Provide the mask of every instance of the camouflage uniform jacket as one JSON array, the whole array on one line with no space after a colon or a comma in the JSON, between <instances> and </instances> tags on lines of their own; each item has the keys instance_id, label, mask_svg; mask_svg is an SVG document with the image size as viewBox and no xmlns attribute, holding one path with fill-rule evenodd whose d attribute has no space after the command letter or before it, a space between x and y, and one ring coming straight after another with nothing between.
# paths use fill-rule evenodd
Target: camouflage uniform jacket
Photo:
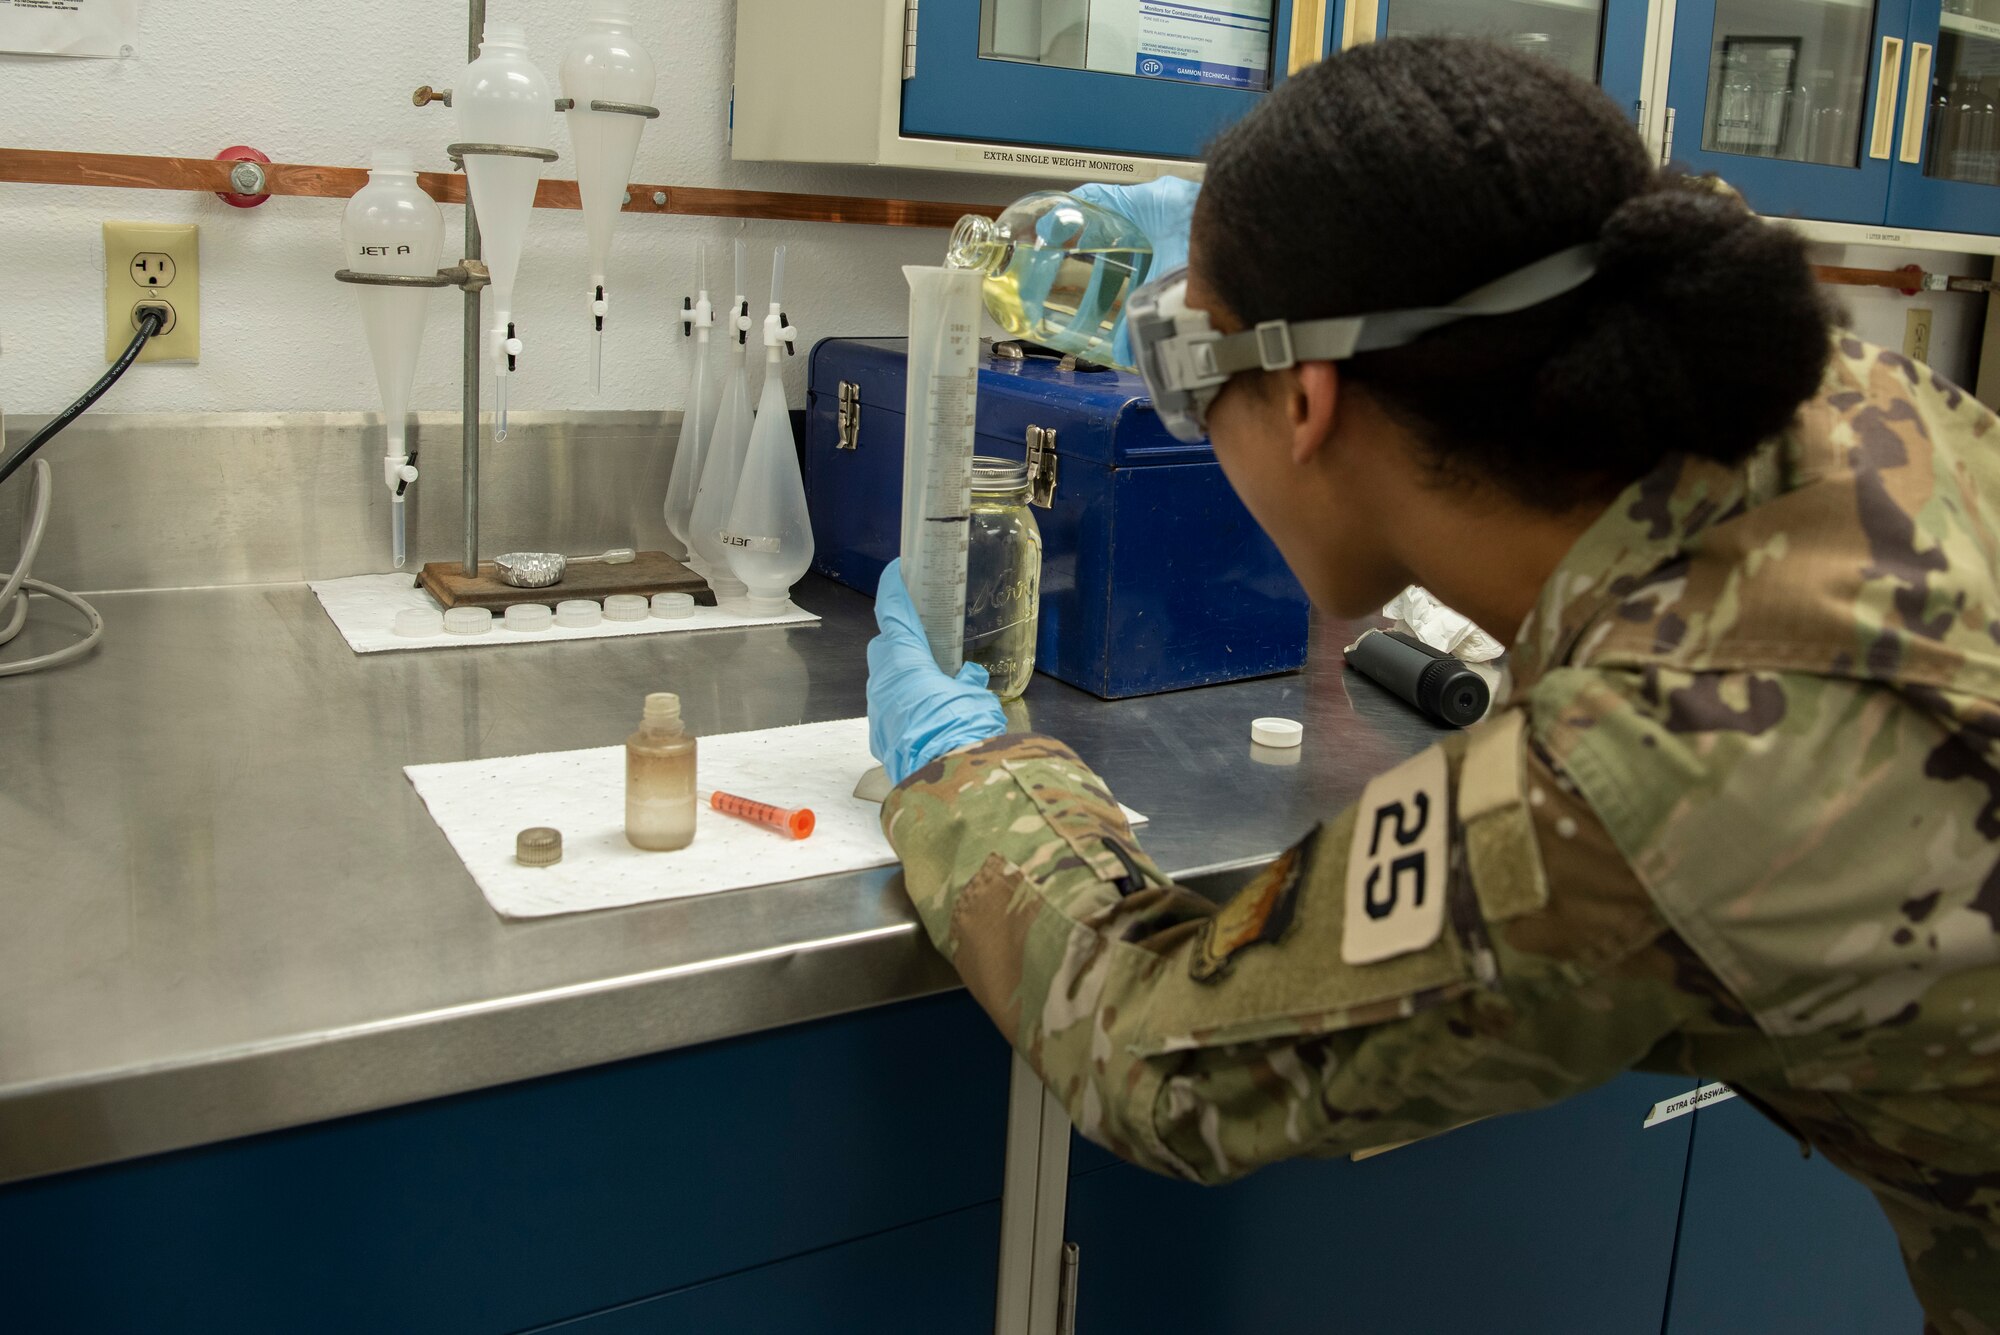
<instances>
[{"instance_id":1,"label":"camouflage uniform jacket","mask_svg":"<svg viewBox=\"0 0 2000 1335\"><path fill-rule=\"evenodd\" d=\"M1823 385L1791 428L1736 467L1677 457L1619 496L1554 572L1515 643L1507 708L1389 772L1219 908L1176 886L1147 859L1101 781L1058 742L1016 735L943 758L901 785L883 811L917 911L972 993L1096 1141L1140 1165L1214 1182L1291 1155L1343 1153L1557 1100L1635 1066L1723 1079L1875 1192L1894 1225L1933 1330L2000 1332L2000 683L2000 422L1928 369L1843 336Z\"/></svg>"}]
</instances>

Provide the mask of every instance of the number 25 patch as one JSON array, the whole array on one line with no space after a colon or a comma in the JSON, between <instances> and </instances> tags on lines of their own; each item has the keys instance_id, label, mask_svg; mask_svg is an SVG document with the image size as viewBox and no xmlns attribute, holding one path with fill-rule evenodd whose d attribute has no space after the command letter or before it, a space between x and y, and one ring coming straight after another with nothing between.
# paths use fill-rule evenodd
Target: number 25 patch
<instances>
[{"instance_id":1,"label":"number 25 patch","mask_svg":"<svg viewBox=\"0 0 2000 1335\"><path fill-rule=\"evenodd\" d=\"M1342 959L1349 964L1373 963L1429 947L1442 932L1447 887L1450 810L1449 770L1443 751L1435 746L1370 782L1358 803L1347 867Z\"/></svg>"}]
</instances>

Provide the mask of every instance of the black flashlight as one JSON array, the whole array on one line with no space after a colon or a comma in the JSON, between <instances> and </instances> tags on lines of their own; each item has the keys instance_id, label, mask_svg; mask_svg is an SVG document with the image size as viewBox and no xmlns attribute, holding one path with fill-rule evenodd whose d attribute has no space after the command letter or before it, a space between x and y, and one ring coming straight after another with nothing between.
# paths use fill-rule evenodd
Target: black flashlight
<instances>
[{"instance_id":1,"label":"black flashlight","mask_svg":"<svg viewBox=\"0 0 2000 1335\"><path fill-rule=\"evenodd\" d=\"M1484 716L1490 702L1490 692L1485 679L1450 654L1430 647L1402 631L1369 630L1345 656L1348 664L1440 724L1464 728Z\"/></svg>"}]
</instances>

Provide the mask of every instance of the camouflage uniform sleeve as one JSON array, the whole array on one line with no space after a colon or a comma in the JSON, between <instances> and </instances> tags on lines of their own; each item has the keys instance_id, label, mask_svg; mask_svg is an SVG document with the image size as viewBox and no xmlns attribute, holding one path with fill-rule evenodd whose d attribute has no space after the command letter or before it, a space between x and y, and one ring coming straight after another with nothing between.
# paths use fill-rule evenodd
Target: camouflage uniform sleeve
<instances>
[{"instance_id":1,"label":"camouflage uniform sleeve","mask_svg":"<svg viewBox=\"0 0 2000 1335\"><path fill-rule=\"evenodd\" d=\"M1666 927L1592 812L1535 742L1523 713L1514 710L1379 777L1355 807L1316 829L1221 906L1172 884L1144 854L1104 784L1068 749L1045 738L1010 736L946 757L910 778L885 804L884 828L904 862L907 888L933 939L998 1026L1064 1102L1079 1131L1124 1158L1169 1175L1215 1183L1297 1154L1336 1154L1431 1134L1486 1115L1544 1105L1609 1078L1640 1059L1702 1003L1674 985L1674 961L1660 946ZM1436 928L1385 941L1370 915L1381 906L1437 913Z\"/></svg>"}]
</instances>

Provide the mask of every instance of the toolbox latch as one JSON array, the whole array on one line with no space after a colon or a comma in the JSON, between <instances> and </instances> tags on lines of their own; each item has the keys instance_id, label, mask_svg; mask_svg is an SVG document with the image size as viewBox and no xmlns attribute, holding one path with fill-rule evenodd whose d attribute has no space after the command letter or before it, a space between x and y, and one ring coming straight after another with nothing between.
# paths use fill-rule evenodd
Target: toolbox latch
<instances>
[{"instance_id":1,"label":"toolbox latch","mask_svg":"<svg viewBox=\"0 0 2000 1335\"><path fill-rule=\"evenodd\" d=\"M838 387L837 449L852 451L858 448L861 412L860 387L856 382L840 381Z\"/></svg>"},{"instance_id":2,"label":"toolbox latch","mask_svg":"<svg viewBox=\"0 0 2000 1335\"><path fill-rule=\"evenodd\" d=\"M1027 456L1031 503L1037 508L1048 509L1052 508L1058 470L1055 430L1031 425L1026 432Z\"/></svg>"}]
</instances>

